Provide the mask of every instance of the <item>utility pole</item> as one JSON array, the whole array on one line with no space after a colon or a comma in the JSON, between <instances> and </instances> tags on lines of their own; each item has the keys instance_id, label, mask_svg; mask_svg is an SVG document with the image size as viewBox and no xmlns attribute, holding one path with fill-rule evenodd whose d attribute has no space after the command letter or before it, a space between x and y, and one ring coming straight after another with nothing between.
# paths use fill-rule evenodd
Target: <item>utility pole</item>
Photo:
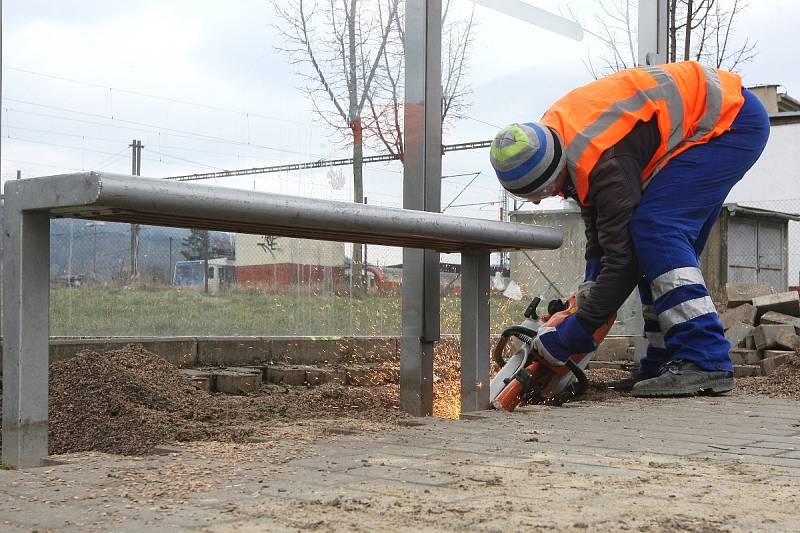
<instances>
[{"instance_id":1,"label":"utility pole","mask_svg":"<svg viewBox=\"0 0 800 533\"><path fill-rule=\"evenodd\" d=\"M501 222L509 221L511 217L509 211L509 194L507 190L503 189L501 192L501 204L499 216ZM510 262L510 253L506 252L500 252L499 256L501 269L505 270Z\"/></svg>"},{"instance_id":2,"label":"utility pole","mask_svg":"<svg viewBox=\"0 0 800 533\"><path fill-rule=\"evenodd\" d=\"M130 280L133 281L137 279L139 274L138 269L139 232L141 227L137 224L131 224L130 231ZM132 176L141 176L141 150L143 146L140 140L133 140L129 147L132 147Z\"/></svg>"}]
</instances>

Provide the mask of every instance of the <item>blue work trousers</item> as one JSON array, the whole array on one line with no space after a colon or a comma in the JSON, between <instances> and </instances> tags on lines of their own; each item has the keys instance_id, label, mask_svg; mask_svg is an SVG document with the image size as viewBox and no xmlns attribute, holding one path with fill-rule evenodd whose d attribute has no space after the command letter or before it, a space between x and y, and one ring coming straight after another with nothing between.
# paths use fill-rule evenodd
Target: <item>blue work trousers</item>
<instances>
[{"instance_id":1,"label":"blue work trousers","mask_svg":"<svg viewBox=\"0 0 800 533\"><path fill-rule=\"evenodd\" d=\"M764 107L752 93L743 88L745 101L730 130L704 144L692 147L674 158L651 180L631 220L630 229L636 253L643 276L639 286L645 322L645 333L649 341L647 355L639 364L645 376L655 376L662 364L672 360L687 360L706 370L733 371L729 353L730 348L699 267L699 258L724 201L732 187L742 178L760 156L769 136L769 119Z\"/></svg>"}]
</instances>

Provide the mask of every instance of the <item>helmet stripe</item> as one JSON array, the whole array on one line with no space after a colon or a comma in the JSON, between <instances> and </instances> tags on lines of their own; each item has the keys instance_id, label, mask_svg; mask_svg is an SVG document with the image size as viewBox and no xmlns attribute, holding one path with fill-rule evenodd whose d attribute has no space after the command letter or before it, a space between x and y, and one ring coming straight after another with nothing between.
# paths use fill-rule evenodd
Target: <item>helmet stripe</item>
<instances>
[{"instance_id":1,"label":"helmet stripe","mask_svg":"<svg viewBox=\"0 0 800 533\"><path fill-rule=\"evenodd\" d=\"M539 143L538 150L534 153L532 157L517 167L507 171L496 171L497 177L502 181L512 181L520 178L529 172L539 164L547 152L547 145L548 141L542 128L534 124L525 124L533 129L537 136Z\"/></svg>"},{"instance_id":2,"label":"helmet stripe","mask_svg":"<svg viewBox=\"0 0 800 533\"><path fill-rule=\"evenodd\" d=\"M515 157L527 149L531 148L528 136L516 123L508 127L505 131L513 133L515 139L515 143L502 147L498 147L495 141L491 146L491 155L496 161L505 162Z\"/></svg>"},{"instance_id":3,"label":"helmet stripe","mask_svg":"<svg viewBox=\"0 0 800 533\"><path fill-rule=\"evenodd\" d=\"M527 185L516 189L508 189L512 194L519 195L523 195L531 193L545 186L551 179L555 177L555 173L558 168L562 158L562 150L560 142L554 142L554 150L553 159L548 167L540 177Z\"/></svg>"}]
</instances>

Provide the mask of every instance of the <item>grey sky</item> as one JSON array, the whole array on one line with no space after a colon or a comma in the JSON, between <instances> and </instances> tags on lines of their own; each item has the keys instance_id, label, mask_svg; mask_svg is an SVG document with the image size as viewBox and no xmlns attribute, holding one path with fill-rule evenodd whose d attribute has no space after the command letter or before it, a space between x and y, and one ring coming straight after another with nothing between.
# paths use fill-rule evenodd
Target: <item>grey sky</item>
<instances>
[{"instance_id":1,"label":"grey sky","mask_svg":"<svg viewBox=\"0 0 800 533\"><path fill-rule=\"evenodd\" d=\"M239 0L228 2L142 0L134 3L115 0L5 1L3 63L2 179L8 179L19 169L28 176L97 169L129 173L129 140L140 137L144 143L142 173L152 177L318 159L348 153L330 143L324 127L316 122L306 101L296 89L299 81L285 57L274 50L276 39L271 10L266 0ZM579 44L477 6L477 36L469 82L474 90L469 116L446 132L445 143L491 138L498 126L514 121L537 119L548 105L566 91L591 79L582 61L597 44L589 38ZM800 64L788 51L787 43L796 42L796 22L800 8L794 0L764 0L753 3L739 23L737 37L758 41L758 58L741 69L746 83L781 83L791 94L800 95ZM219 181L225 185L328 198L350 198L350 180L343 190L331 190L324 170ZM481 177L457 200L461 204L499 200L499 190L484 152L465 152L445 157L444 174L482 171ZM401 167L397 164L367 166L365 187L371 203L401 205ZM582 19L589 20L597 6L593 0L531 1L535 5L555 12L570 6ZM442 205L446 205L471 178L463 177L444 180ZM498 205L451 210L459 214L496 218ZM473 6L469 0L456 4L462 15ZM206 105L191 105L144 96L152 95ZM79 83L45 77L16 69L75 80Z\"/></svg>"}]
</instances>

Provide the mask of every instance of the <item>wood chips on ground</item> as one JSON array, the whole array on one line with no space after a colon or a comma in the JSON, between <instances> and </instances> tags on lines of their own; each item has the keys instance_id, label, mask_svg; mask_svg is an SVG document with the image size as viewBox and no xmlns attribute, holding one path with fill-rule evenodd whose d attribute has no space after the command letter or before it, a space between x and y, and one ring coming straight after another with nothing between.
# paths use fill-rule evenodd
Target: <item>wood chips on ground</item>
<instances>
[{"instance_id":1,"label":"wood chips on ground","mask_svg":"<svg viewBox=\"0 0 800 533\"><path fill-rule=\"evenodd\" d=\"M137 345L130 345L121 349L100 353L85 350L75 357L50 364L49 444L50 454L96 451L129 455L145 454L162 444L190 441L244 442L253 435L269 433L270 427L297 420L345 418L382 424L400 418L397 384L358 388L329 384L313 388L263 385L257 393L241 396L211 394L198 389L169 362Z\"/></svg>"}]
</instances>

